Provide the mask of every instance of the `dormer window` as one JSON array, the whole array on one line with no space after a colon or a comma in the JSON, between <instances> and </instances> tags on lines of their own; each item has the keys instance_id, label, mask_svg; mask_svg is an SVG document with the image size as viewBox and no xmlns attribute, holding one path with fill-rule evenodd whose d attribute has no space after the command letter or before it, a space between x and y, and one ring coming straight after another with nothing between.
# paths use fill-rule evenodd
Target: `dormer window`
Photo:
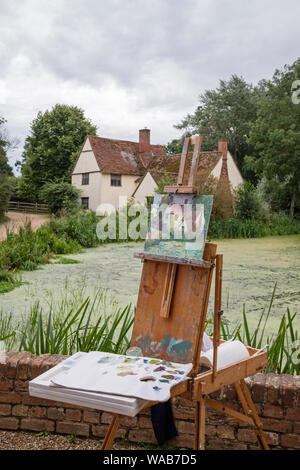
<instances>
[{"instance_id":1,"label":"dormer window","mask_svg":"<svg viewBox=\"0 0 300 470\"><path fill-rule=\"evenodd\" d=\"M111 186L121 186L121 174L111 174Z\"/></svg>"},{"instance_id":2,"label":"dormer window","mask_svg":"<svg viewBox=\"0 0 300 470\"><path fill-rule=\"evenodd\" d=\"M89 185L89 173L83 173L82 176L82 185Z\"/></svg>"}]
</instances>

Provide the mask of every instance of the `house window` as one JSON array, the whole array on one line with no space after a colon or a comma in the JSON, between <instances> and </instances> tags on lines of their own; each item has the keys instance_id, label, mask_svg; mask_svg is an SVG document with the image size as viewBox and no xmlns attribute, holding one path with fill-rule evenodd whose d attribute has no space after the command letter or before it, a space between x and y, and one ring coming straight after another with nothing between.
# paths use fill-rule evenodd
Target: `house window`
<instances>
[{"instance_id":1,"label":"house window","mask_svg":"<svg viewBox=\"0 0 300 470\"><path fill-rule=\"evenodd\" d=\"M83 208L84 209L88 209L89 207L89 198L87 197L82 197L81 200L81 204Z\"/></svg>"},{"instance_id":2,"label":"house window","mask_svg":"<svg viewBox=\"0 0 300 470\"><path fill-rule=\"evenodd\" d=\"M111 186L121 186L121 175L119 174L111 174Z\"/></svg>"},{"instance_id":3,"label":"house window","mask_svg":"<svg viewBox=\"0 0 300 470\"><path fill-rule=\"evenodd\" d=\"M89 173L83 173L82 176L82 185L89 185Z\"/></svg>"}]
</instances>

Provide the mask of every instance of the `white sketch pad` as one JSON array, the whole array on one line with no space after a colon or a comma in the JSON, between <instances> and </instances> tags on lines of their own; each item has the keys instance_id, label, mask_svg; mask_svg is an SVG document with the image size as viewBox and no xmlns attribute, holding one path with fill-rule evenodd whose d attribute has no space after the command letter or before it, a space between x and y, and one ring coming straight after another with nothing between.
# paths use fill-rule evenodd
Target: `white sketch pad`
<instances>
[{"instance_id":1,"label":"white sketch pad","mask_svg":"<svg viewBox=\"0 0 300 470\"><path fill-rule=\"evenodd\" d=\"M70 389L121 395L139 398L149 401L155 401L162 402L167 401L170 397L171 388L175 385L187 379L187 375L192 369L192 363L186 364L180 364L153 358L135 357L114 354L101 352L90 352L75 365L66 372L59 374L51 379L52 383L58 386Z\"/></svg>"}]
</instances>

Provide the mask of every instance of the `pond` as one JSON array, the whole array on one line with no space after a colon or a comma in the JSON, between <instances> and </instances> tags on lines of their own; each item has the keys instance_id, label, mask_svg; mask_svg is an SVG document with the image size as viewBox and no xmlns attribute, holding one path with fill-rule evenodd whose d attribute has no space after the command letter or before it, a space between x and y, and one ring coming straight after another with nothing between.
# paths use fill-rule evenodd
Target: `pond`
<instances>
[{"instance_id":1,"label":"pond","mask_svg":"<svg viewBox=\"0 0 300 470\"><path fill-rule=\"evenodd\" d=\"M300 236L283 236L257 239L218 241L218 252L224 254L223 289L223 306L225 318L233 324L242 320L243 303L245 306L250 325L255 326L264 307L269 304L274 286L277 281L276 295L270 318L268 333L275 331L281 317L289 306L291 313L299 312L300 302ZM66 288L76 291L82 289L85 295L94 295L97 289L103 288L122 305L136 302L141 271L141 262L133 257L134 252L142 251L143 243L124 243L122 244L107 244L69 257L81 262L78 264L49 264L35 271L22 273L22 281L26 283L15 290L0 296L0 307L5 313L12 312L17 316L25 315L33 301L39 300L42 306L47 305L53 300L60 301L65 294ZM300 329L299 314L295 326ZM211 300L208 311L212 311L213 305Z\"/></svg>"}]
</instances>

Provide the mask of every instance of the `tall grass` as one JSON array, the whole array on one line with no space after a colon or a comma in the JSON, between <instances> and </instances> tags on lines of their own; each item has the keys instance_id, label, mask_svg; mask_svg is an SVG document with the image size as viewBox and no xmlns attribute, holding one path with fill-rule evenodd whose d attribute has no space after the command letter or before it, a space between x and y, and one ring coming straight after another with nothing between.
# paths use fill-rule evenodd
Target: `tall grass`
<instances>
[{"instance_id":1,"label":"tall grass","mask_svg":"<svg viewBox=\"0 0 300 470\"><path fill-rule=\"evenodd\" d=\"M249 220L241 220L235 217L227 220L211 220L210 222L208 236L214 239L221 239L226 238L230 239L243 238L259 238L267 236L273 236L299 234L300 232L300 221L283 215L276 215L274 214L267 223L261 220L247 219Z\"/></svg>"},{"instance_id":2,"label":"tall grass","mask_svg":"<svg viewBox=\"0 0 300 470\"><path fill-rule=\"evenodd\" d=\"M106 300L104 292L99 291L92 300L88 297L78 306L81 295L57 304L50 304L48 313L46 315L38 301L32 305L27 319L23 318L14 324L12 314L6 315L1 311L0 316L0 340L4 340L5 348L29 351L33 354L46 354L44 353L71 355L78 351L87 351L96 350L124 354L129 347L129 333L133 323L134 314L131 305L121 308L115 303L111 303L116 309L112 312L106 312Z\"/></svg>"},{"instance_id":3,"label":"tall grass","mask_svg":"<svg viewBox=\"0 0 300 470\"><path fill-rule=\"evenodd\" d=\"M261 349L267 345L268 359L268 364L266 372L270 372L295 375L299 375L299 369L300 357L296 358L299 351L300 341L298 344L299 336L298 332L294 327L294 322L296 317L296 313L292 315L288 307L286 313L282 316L277 333L272 334L271 336L266 334L267 326L276 292L277 284L275 284L269 304L263 309L255 328L251 331L245 307L243 305L242 320L243 321L231 328L229 323L225 320L221 320L221 335L224 340L237 339L249 346L257 349ZM212 334L212 318L207 319L207 330L208 334Z\"/></svg>"}]
</instances>

